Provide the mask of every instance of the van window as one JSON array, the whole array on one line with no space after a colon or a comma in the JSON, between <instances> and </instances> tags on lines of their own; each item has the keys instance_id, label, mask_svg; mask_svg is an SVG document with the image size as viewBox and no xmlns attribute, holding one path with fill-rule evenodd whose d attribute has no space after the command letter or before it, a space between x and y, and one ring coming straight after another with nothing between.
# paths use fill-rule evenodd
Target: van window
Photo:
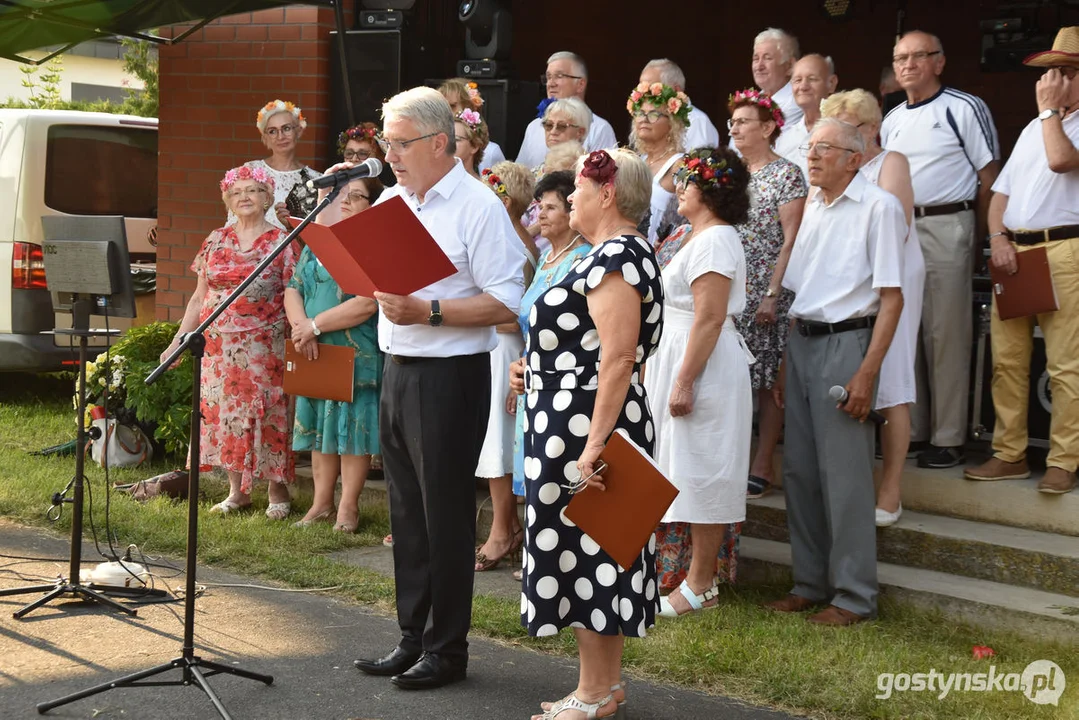
<instances>
[{"instance_id":1,"label":"van window","mask_svg":"<svg viewBox=\"0 0 1079 720\"><path fill-rule=\"evenodd\" d=\"M120 215L128 217L157 218L157 131L152 129L82 125L53 125L48 130L45 181L45 203L49 208L63 213L81 215Z\"/></svg>"}]
</instances>

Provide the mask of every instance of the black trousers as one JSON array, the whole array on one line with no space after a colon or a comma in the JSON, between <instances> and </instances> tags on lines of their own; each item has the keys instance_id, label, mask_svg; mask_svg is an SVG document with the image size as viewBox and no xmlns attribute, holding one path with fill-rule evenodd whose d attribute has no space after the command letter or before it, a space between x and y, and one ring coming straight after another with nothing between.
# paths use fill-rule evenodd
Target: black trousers
<instances>
[{"instance_id":1,"label":"black trousers","mask_svg":"<svg viewBox=\"0 0 1079 720\"><path fill-rule=\"evenodd\" d=\"M466 659L473 590L476 535L476 491L475 472L486 431L490 406L490 353L474 355L426 359L401 364L388 357L385 364L380 407L380 439L389 500L395 571L397 611L402 637L399 647L411 651L424 651Z\"/></svg>"}]
</instances>

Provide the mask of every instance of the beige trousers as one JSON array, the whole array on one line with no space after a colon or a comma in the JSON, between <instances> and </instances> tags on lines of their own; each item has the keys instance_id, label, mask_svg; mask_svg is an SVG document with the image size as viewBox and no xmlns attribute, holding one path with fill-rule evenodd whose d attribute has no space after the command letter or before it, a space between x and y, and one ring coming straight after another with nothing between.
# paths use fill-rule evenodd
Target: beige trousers
<instances>
[{"instance_id":1,"label":"beige trousers","mask_svg":"<svg viewBox=\"0 0 1079 720\"><path fill-rule=\"evenodd\" d=\"M1056 312L1031 317L1000 320L994 299L991 323L991 343L993 358L992 392L996 417L992 446L996 457L1007 462L1016 462L1025 458L1028 442L1028 407L1033 328L1036 320L1044 335L1052 403L1050 447L1046 465L1074 472L1079 464L1079 238L1045 244L1059 308ZM1036 246L1016 247L1020 253Z\"/></svg>"}]
</instances>

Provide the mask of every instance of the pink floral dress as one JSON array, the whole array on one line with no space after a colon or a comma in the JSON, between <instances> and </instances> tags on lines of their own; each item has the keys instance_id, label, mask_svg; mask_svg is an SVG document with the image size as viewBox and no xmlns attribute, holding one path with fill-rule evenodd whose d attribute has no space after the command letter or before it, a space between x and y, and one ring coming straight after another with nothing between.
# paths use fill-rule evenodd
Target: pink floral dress
<instances>
[{"instance_id":1,"label":"pink floral dress","mask_svg":"<svg viewBox=\"0 0 1079 720\"><path fill-rule=\"evenodd\" d=\"M291 244L208 329L202 373L202 399L201 466L214 466L242 474L241 490L248 494L255 479L288 484L294 480L294 459L291 451L289 405L283 389L283 363L286 321L283 301L284 290L293 273L297 255ZM259 236L248 251L241 248L235 230L230 226L214 231L204 242L191 267L206 279L209 288L200 312L200 323L255 267L279 241L282 231L276 228Z\"/></svg>"}]
</instances>

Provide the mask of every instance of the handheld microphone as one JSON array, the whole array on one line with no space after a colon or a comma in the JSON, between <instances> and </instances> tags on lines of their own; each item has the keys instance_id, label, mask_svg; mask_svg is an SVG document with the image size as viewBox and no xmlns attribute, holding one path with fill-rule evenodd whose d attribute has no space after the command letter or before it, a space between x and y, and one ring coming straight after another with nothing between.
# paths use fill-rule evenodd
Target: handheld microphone
<instances>
[{"instance_id":1,"label":"handheld microphone","mask_svg":"<svg viewBox=\"0 0 1079 720\"><path fill-rule=\"evenodd\" d=\"M354 179L370 177L375 177L381 174L383 167L382 162L375 158L369 158L362 163L351 168L345 168L309 181L306 184L309 189L314 190L344 185Z\"/></svg>"},{"instance_id":2,"label":"handheld microphone","mask_svg":"<svg viewBox=\"0 0 1079 720\"><path fill-rule=\"evenodd\" d=\"M845 404L848 399L848 393L844 386L838 385L831 387L828 394L830 398L840 404ZM878 412L871 409L868 414L868 419L879 426L886 425L888 421Z\"/></svg>"}]
</instances>

